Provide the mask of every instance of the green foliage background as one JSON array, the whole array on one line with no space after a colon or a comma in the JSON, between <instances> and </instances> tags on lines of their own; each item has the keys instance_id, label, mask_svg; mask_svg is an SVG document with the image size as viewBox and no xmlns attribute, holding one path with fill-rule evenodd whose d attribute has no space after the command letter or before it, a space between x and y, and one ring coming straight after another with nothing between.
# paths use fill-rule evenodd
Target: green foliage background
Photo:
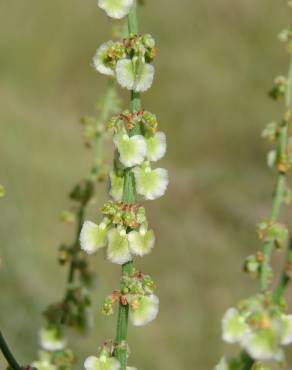
<instances>
[{"instance_id":1,"label":"green foliage background","mask_svg":"<svg viewBox=\"0 0 292 370\"><path fill-rule=\"evenodd\" d=\"M265 166L266 145L259 137L265 123L278 118L281 106L269 101L266 94L275 75L286 72L286 54L275 36L289 21L285 0L207 0L149 1L140 13L141 29L156 36L159 47L155 82L152 89L144 95L144 107L157 114L162 128L168 135L169 150L163 165L170 170L171 183L166 196L160 200L147 203L149 218L157 233L157 244L153 253L138 264L156 279L161 303L160 315L155 322L144 328L130 328L129 342L132 348L131 364L142 370L211 369L226 348L220 341L220 320L226 308L256 291L257 285L241 272L243 257L260 247L255 235L255 223L270 213L271 198L275 177ZM95 0L63 0L39 1L0 0L0 47L0 181L7 189L7 195L0 203L1 286L0 323L19 359L25 363L35 358L37 349L37 331L41 324L40 313L48 303L60 299L64 288L65 270L56 265L56 252L60 241L72 240L73 229L58 222L58 212L68 206L67 194L73 184L87 173L91 163L92 153L84 149L78 124L79 117L93 111L94 103L104 90L107 81L90 67L90 61L97 47L110 37L111 23L97 7ZM98 310L103 297L117 286L120 269L105 262L100 254L92 259L99 277L99 285L95 295L95 329L84 339L72 339L72 345L79 353L79 370L85 356L92 354L103 339L115 336L115 320L102 316ZM102 185L98 197L101 205L106 196ZM91 209L91 218L99 217L96 209ZM283 254L277 253L276 259L280 263ZM123 94L126 107L128 94ZM0 358L0 368L5 368Z\"/></svg>"}]
</instances>

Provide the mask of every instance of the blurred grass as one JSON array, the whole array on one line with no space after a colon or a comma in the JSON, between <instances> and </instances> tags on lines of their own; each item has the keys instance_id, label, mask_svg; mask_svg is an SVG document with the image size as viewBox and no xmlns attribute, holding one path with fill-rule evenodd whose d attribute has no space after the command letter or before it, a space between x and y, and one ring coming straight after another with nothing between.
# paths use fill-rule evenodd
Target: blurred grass
<instances>
[{"instance_id":1,"label":"blurred grass","mask_svg":"<svg viewBox=\"0 0 292 370\"><path fill-rule=\"evenodd\" d=\"M157 281L161 305L160 315L154 323L142 329L130 328L131 364L141 369L211 369L225 349L220 340L220 320L226 308L257 290L257 285L241 273L241 265L245 256L259 247L254 231L255 222L269 215L274 176L265 166L266 145L260 140L260 132L265 123L278 118L281 107L268 101L266 94L275 75L285 73L287 57L275 35L289 22L285 1L261 0L182 1L159 2L149 1L140 13L141 29L156 35L159 47L156 80L151 91L143 96L145 107L158 115L162 129L168 133L169 152L163 164L170 169L171 183L165 198L147 205L149 218L157 233L157 246L153 253L138 264ZM56 264L57 245L62 241L71 240L74 231L57 223L58 212L68 206L67 193L75 182L88 172L92 153L83 149L78 122L79 117L93 110L94 103L104 90L106 79L96 74L90 66L90 60L98 45L109 38L111 23L97 7L95 0L35 1L1 0L0 5L0 102L0 182L7 187L7 195L1 202L0 222L1 270L0 324L20 360L24 363L35 358L37 349L37 331L41 323L40 313L48 303L61 297L64 286L65 271ZM80 355L80 365L85 356L92 354L103 339L115 336L114 320L103 317L99 312L99 305L105 294L116 288L120 269L104 262L100 255L92 259L99 276L99 287L95 294L96 324L94 332L84 339L72 339L73 345ZM99 197L101 204L106 196L101 188ZM287 210L284 217L289 224L291 214Z\"/></svg>"}]
</instances>

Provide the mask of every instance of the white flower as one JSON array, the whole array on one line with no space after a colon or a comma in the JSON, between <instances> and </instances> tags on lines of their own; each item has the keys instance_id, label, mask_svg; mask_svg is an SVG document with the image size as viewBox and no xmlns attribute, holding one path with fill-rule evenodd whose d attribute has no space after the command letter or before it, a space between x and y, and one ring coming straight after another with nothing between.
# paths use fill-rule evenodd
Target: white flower
<instances>
[{"instance_id":1,"label":"white flower","mask_svg":"<svg viewBox=\"0 0 292 370\"><path fill-rule=\"evenodd\" d=\"M282 335L281 344L283 345L287 345L292 343L292 315L284 315L282 318L282 325L283 323L282 331Z\"/></svg>"},{"instance_id":2,"label":"white flower","mask_svg":"<svg viewBox=\"0 0 292 370\"><path fill-rule=\"evenodd\" d=\"M142 168L136 167L133 171L135 176L136 186L137 193L144 196L147 200L153 200L162 196L165 192L167 188L168 184L168 174L167 170L160 168L153 170L149 168Z\"/></svg>"},{"instance_id":3,"label":"white flower","mask_svg":"<svg viewBox=\"0 0 292 370\"><path fill-rule=\"evenodd\" d=\"M154 295L149 295L151 296L139 296L133 299L137 300L136 304L134 305L130 305L130 320L134 326L141 326L145 325L155 319L158 313L159 309L159 301L158 297Z\"/></svg>"},{"instance_id":4,"label":"white flower","mask_svg":"<svg viewBox=\"0 0 292 370\"><path fill-rule=\"evenodd\" d=\"M157 132L155 135L150 137L146 139L146 144L147 150L146 157L151 161L157 161L163 157L165 155L166 151L166 137L164 133L162 132Z\"/></svg>"},{"instance_id":5,"label":"white flower","mask_svg":"<svg viewBox=\"0 0 292 370\"><path fill-rule=\"evenodd\" d=\"M90 221L85 221L82 227L80 235L80 241L81 249L88 253L88 254L92 254L94 253L99 249L106 246L107 225L103 222L99 225L96 224Z\"/></svg>"},{"instance_id":6,"label":"white flower","mask_svg":"<svg viewBox=\"0 0 292 370\"><path fill-rule=\"evenodd\" d=\"M276 150L272 150L267 153L267 163L268 167L273 168L275 167L277 158L277 154Z\"/></svg>"},{"instance_id":7,"label":"white flower","mask_svg":"<svg viewBox=\"0 0 292 370\"><path fill-rule=\"evenodd\" d=\"M258 360L264 361L273 360L280 360L282 353L279 347L279 335L276 329L272 327L265 329L259 329L252 332L243 337L242 342L241 341L242 346L245 350L253 359Z\"/></svg>"},{"instance_id":8,"label":"white flower","mask_svg":"<svg viewBox=\"0 0 292 370\"><path fill-rule=\"evenodd\" d=\"M120 162L126 167L130 167L141 164L146 154L146 145L144 137L141 135L135 135L130 137L125 133L123 134L119 133L114 136L113 140L115 145L118 149Z\"/></svg>"},{"instance_id":9,"label":"white flower","mask_svg":"<svg viewBox=\"0 0 292 370\"><path fill-rule=\"evenodd\" d=\"M152 230L146 231L142 226L139 231L131 231L128 235L129 245L130 251L134 254L142 257L143 256L149 254L154 246L155 242L155 238L154 233Z\"/></svg>"},{"instance_id":10,"label":"white flower","mask_svg":"<svg viewBox=\"0 0 292 370\"><path fill-rule=\"evenodd\" d=\"M134 3L134 0L98 0L98 6L105 11L108 16L116 19L120 19L127 15L129 13L130 9Z\"/></svg>"},{"instance_id":11,"label":"white flower","mask_svg":"<svg viewBox=\"0 0 292 370\"><path fill-rule=\"evenodd\" d=\"M116 228L112 228L108 233L108 239L107 258L113 263L119 264L123 264L131 260L132 258L129 248L129 244L127 234L122 229L121 231Z\"/></svg>"},{"instance_id":12,"label":"white flower","mask_svg":"<svg viewBox=\"0 0 292 370\"><path fill-rule=\"evenodd\" d=\"M109 193L112 198L116 201L121 201L123 197L124 182L124 178L123 176L119 176L114 172L116 171L111 171L109 175L110 179L110 189Z\"/></svg>"},{"instance_id":13,"label":"white flower","mask_svg":"<svg viewBox=\"0 0 292 370\"><path fill-rule=\"evenodd\" d=\"M222 322L223 340L228 343L235 343L241 341L244 335L245 335L250 331L249 326L245 323L245 319L240 314L237 309L233 308L229 308L231 309L228 309L223 318Z\"/></svg>"},{"instance_id":14,"label":"white flower","mask_svg":"<svg viewBox=\"0 0 292 370\"><path fill-rule=\"evenodd\" d=\"M56 366L52 364L46 360L42 360L44 361L37 361L33 363L32 362L32 366L38 369L39 370L57 370L57 366Z\"/></svg>"},{"instance_id":15,"label":"white flower","mask_svg":"<svg viewBox=\"0 0 292 370\"><path fill-rule=\"evenodd\" d=\"M222 357L219 363L215 366L214 370L230 370L230 368L228 364L228 362L225 357Z\"/></svg>"},{"instance_id":16,"label":"white flower","mask_svg":"<svg viewBox=\"0 0 292 370\"><path fill-rule=\"evenodd\" d=\"M112 68L107 65L106 65L105 61L107 56L107 52L110 47L114 45L114 41L109 41L105 43L104 43L98 48L94 57L93 58L93 65L96 70L101 73L109 76L113 76L114 74Z\"/></svg>"},{"instance_id":17,"label":"white flower","mask_svg":"<svg viewBox=\"0 0 292 370\"><path fill-rule=\"evenodd\" d=\"M66 345L66 341L59 332L60 331L53 327L51 328L42 328L39 333L40 345L44 350L49 351L57 351L62 350L64 349Z\"/></svg>"},{"instance_id":18,"label":"white flower","mask_svg":"<svg viewBox=\"0 0 292 370\"><path fill-rule=\"evenodd\" d=\"M151 87L153 81L154 75L154 67L147 63L141 63L137 69L137 72L132 60L128 59L122 59L117 62L116 67L116 72L117 82L124 88L129 90L133 90L136 92L143 92L147 90Z\"/></svg>"},{"instance_id":19,"label":"white flower","mask_svg":"<svg viewBox=\"0 0 292 370\"><path fill-rule=\"evenodd\" d=\"M84 364L84 368L87 370L119 370L120 368L120 363L117 359L103 355L98 358L94 356L90 356L85 360Z\"/></svg>"}]
</instances>

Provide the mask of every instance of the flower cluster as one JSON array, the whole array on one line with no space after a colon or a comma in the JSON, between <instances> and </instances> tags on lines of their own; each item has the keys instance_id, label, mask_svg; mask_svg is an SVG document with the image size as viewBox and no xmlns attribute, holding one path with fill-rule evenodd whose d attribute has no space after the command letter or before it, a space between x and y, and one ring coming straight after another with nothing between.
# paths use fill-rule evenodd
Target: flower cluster
<instances>
[{"instance_id":1,"label":"flower cluster","mask_svg":"<svg viewBox=\"0 0 292 370\"><path fill-rule=\"evenodd\" d=\"M104 314L109 315L113 313L113 308L114 304L120 301L122 305L129 305L129 316L130 320L134 326L143 326L155 319L158 313L159 305L159 298L153 294L154 292L155 286L150 276L137 271L133 268L131 274L124 275L122 278L120 291L115 291L105 299L102 310Z\"/></svg>"},{"instance_id":2,"label":"flower cluster","mask_svg":"<svg viewBox=\"0 0 292 370\"><path fill-rule=\"evenodd\" d=\"M107 247L106 256L112 263L123 264L131 260L135 256L143 256L150 253L155 244L155 237L153 231L148 229L144 207L137 205L129 205L123 202L108 201L102 209L104 217L101 223L98 225L90 221L86 221L81 229L80 240L81 248L88 253L91 254L102 248Z\"/></svg>"},{"instance_id":3,"label":"flower cluster","mask_svg":"<svg viewBox=\"0 0 292 370\"><path fill-rule=\"evenodd\" d=\"M133 173L135 178L136 192L145 199L152 200L156 199L164 194L168 185L168 174L167 170L160 168L152 169L150 162L154 162L159 160L166 154L166 138L164 133L157 131L158 122L155 115L147 111L141 111L133 113L126 111L112 118L108 127L114 131L114 143L118 153L118 156L115 162L115 168L110 174L110 194L114 200L122 200L125 178L124 174L126 168L133 167ZM130 136L130 131L137 125L140 129L140 134Z\"/></svg>"},{"instance_id":4,"label":"flower cluster","mask_svg":"<svg viewBox=\"0 0 292 370\"><path fill-rule=\"evenodd\" d=\"M156 54L155 42L151 35L146 34L141 36L134 35L129 38L118 41L109 41L101 45L97 50L93 60L93 65L96 70L101 73L110 76L115 76L119 85L126 89L138 92L143 92L149 89L152 84L154 76L154 67L152 64Z\"/></svg>"},{"instance_id":5,"label":"flower cluster","mask_svg":"<svg viewBox=\"0 0 292 370\"><path fill-rule=\"evenodd\" d=\"M67 342L63 335L61 328L56 328L58 327L50 325L41 329L39 334L40 340L40 345L42 349L39 353L39 359L31 365L39 370L72 370L72 367L75 361L74 355L70 349L66 348Z\"/></svg>"},{"instance_id":6,"label":"flower cluster","mask_svg":"<svg viewBox=\"0 0 292 370\"><path fill-rule=\"evenodd\" d=\"M222 322L223 340L228 343L238 343L249 355L253 359L257 361L265 361L274 360L279 362L283 362L284 356L282 346L288 345L292 343L292 315L287 315L282 307L274 303L271 296L261 294L248 299L240 303L237 308L231 308L227 310Z\"/></svg>"},{"instance_id":7,"label":"flower cluster","mask_svg":"<svg viewBox=\"0 0 292 370\"><path fill-rule=\"evenodd\" d=\"M104 249L107 259L112 263L122 265L122 273L119 289L115 291L105 299L102 309L103 314L109 315L113 313L114 305L118 303L119 308L116 342L106 343L100 350L97 356L91 356L87 358L84 364L86 370L135 370L127 366L128 349L127 338L128 314L131 323L135 326L142 326L155 319L158 313L159 305L159 299L154 293L154 283L150 277L139 272L133 267L133 261L136 256L144 256L150 253L155 243L155 237L153 231L149 229L144 207L136 203L138 198L152 200L162 196L166 191L168 184L168 172L162 168L152 168L150 163L160 160L166 153L166 141L165 134L158 130L158 123L155 115L141 108L141 102L140 93L146 91L151 87L154 76L154 68L153 64L156 54L155 40L150 34L139 35L136 11L136 0L101 0L97 3L110 17L121 18L128 14L128 37L117 41L109 41L101 45L97 50L93 60L93 67L99 72L110 77L114 77L120 86L131 91L131 110L125 110L111 118L108 123L108 132L112 134L115 151L113 168L109 175L109 194L111 198L103 207L101 211L103 218L99 224L89 221L85 221L80 232L80 244L83 251L92 254L100 249Z\"/></svg>"},{"instance_id":8,"label":"flower cluster","mask_svg":"<svg viewBox=\"0 0 292 370\"><path fill-rule=\"evenodd\" d=\"M54 327L58 328L62 325L79 330L81 333L85 332L92 327L92 322L91 299L88 289L81 285L77 284L76 285L72 284L72 286L68 288L67 294L65 300L57 303L54 303L48 306L44 313L44 315L49 325L53 325Z\"/></svg>"},{"instance_id":9,"label":"flower cluster","mask_svg":"<svg viewBox=\"0 0 292 370\"><path fill-rule=\"evenodd\" d=\"M274 244L276 248L280 248L284 246L284 245L287 241L288 237L288 230L286 226L278 222L270 220L265 220L257 225L257 233L259 238L264 242L269 242Z\"/></svg>"}]
</instances>

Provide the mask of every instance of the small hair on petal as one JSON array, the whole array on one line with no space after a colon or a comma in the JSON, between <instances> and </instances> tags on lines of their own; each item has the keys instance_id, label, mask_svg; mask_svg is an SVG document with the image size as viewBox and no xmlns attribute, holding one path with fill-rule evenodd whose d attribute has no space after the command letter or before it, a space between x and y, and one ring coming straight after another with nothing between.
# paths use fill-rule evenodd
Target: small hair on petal
<instances>
[{"instance_id":1,"label":"small hair on petal","mask_svg":"<svg viewBox=\"0 0 292 370\"><path fill-rule=\"evenodd\" d=\"M105 247L106 245L106 241L107 229L106 224L102 223L98 225L90 221L85 221L82 227L80 235L80 243L81 249L88 253L88 254L92 254L94 253L101 248Z\"/></svg>"},{"instance_id":2,"label":"small hair on petal","mask_svg":"<svg viewBox=\"0 0 292 370\"><path fill-rule=\"evenodd\" d=\"M119 19L120 19L126 16L129 12L134 3L134 0L98 0L98 6L105 11L108 16L112 18Z\"/></svg>"},{"instance_id":3,"label":"small hair on petal","mask_svg":"<svg viewBox=\"0 0 292 370\"><path fill-rule=\"evenodd\" d=\"M147 151L146 156L148 160L153 161L157 161L161 159L165 155L167 146L166 143L166 137L164 133L162 132L158 132L148 138L146 138L146 143Z\"/></svg>"},{"instance_id":4,"label":"small hair on petal","mask_svg":"<svg viewBox=\"0 0 292 370\"><path fill-rule=\"evenodd\" d=\"M137 299L137 303L134 309L132 305L130 305L130 320L134 326L141 326L145 325L154 320L157 316L159 309L159 301L158 297L154 295L149 295L151 296L138 296Z\"/></svg>"}]
</instances>

